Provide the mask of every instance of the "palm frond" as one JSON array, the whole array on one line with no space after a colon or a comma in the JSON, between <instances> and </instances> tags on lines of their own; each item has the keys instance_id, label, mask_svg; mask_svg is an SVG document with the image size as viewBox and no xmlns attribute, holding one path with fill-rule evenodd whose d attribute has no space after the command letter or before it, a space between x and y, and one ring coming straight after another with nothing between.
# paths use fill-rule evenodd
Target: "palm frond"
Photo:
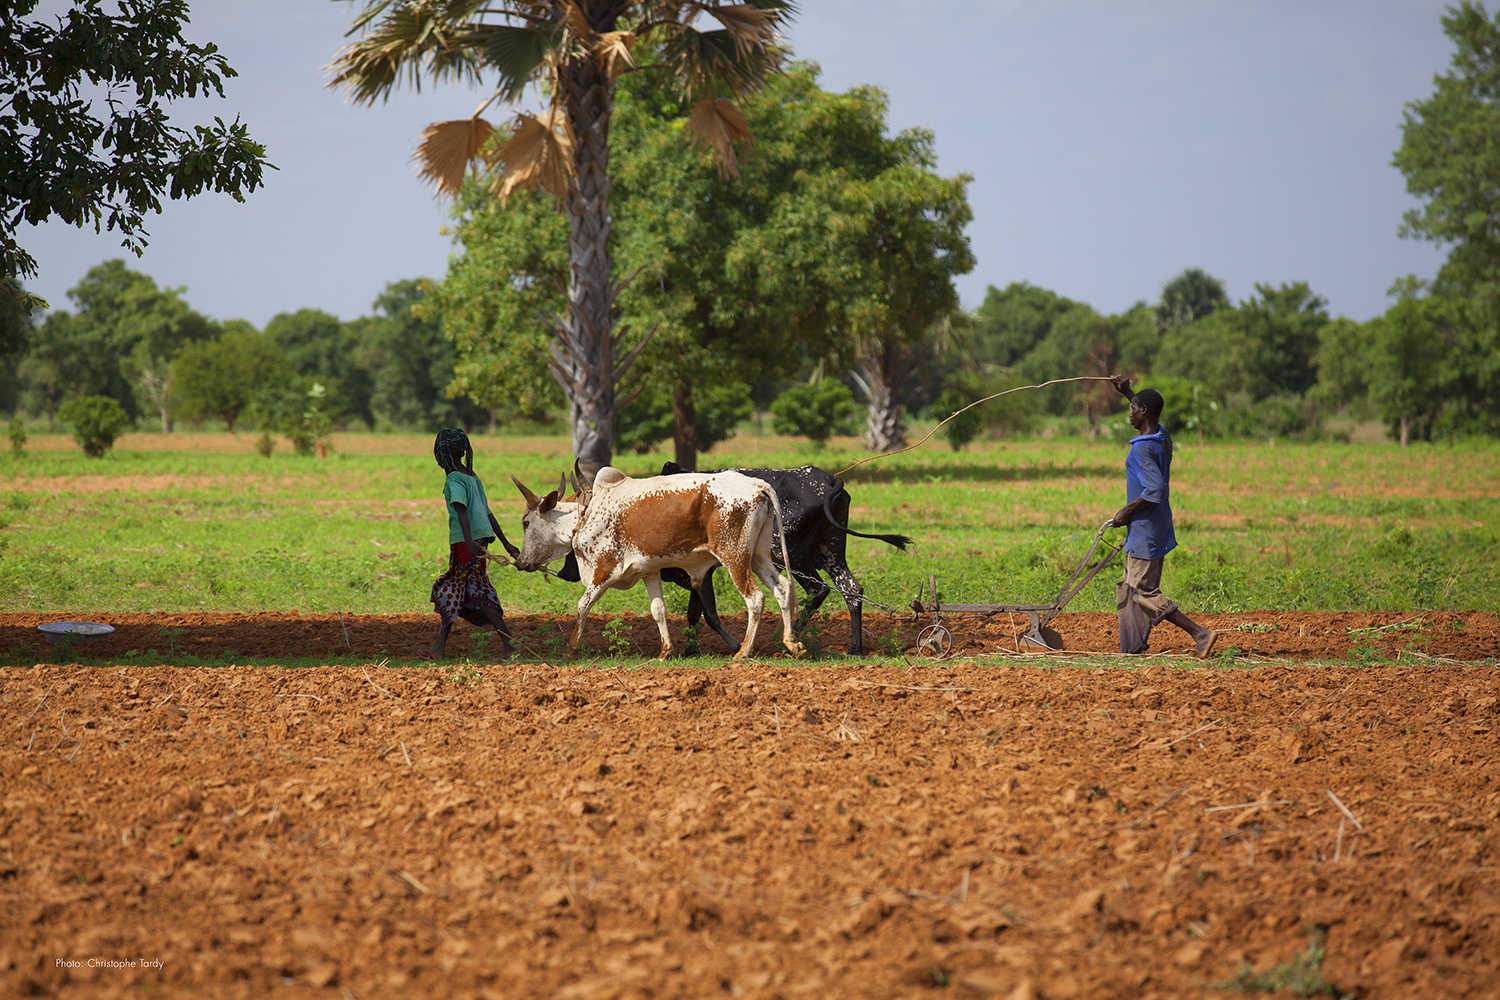
<instances>
[{"instance_id":1,"label":"palm frond","mask_svg":"<svg viewBox=\"0 0 1500 1000\"><path fill-rule=\"evenodd\" d=\"M708 146L719 168L721 177L739 177L734 145L738 143L747 147L752 144L753 138L744 114L730 101L722 98L707 98L694 104L687 120L687 128L695 145L700 141Z\"/></svg>"},{"instance_id":2,"label":"palm frond","mask_svg":"<svg viewBox=\"0 0 1500 1000\"><path fill-rule=\"evenodd\" d=\"M614 31L599 35L594 53L611 84L623 73L634 66L632 49L636 41L636 35L629 31Z\"/></svg>"},{"instance_id":3,"label":"palm frond","mask_svg":"<svg viewBox=\"0 0 1500 1000\"><path fill-rule=\"evenodd\" d=\"M385 15L361 38L341 48L327 68L334 75L327 86L349 91L352 102L372 104L378 99L386 100L404 76L412 89L420 91L424 76L435 82L477 80L479 67L475 52L460 43L468 28L468 17L476 0L447 3L408 2L380 7Z\"/></svg>"},{"instance_id":4,"label":"palm frond","mask_svg":"<svg viewBox=\"0 0 1500 1000\"><path fill-rule=\"evenodd\" d=\"M569 30L577 40L586 44L590 43L595 37L594 31L576 0L557 0L557 5Z\"/></svg>"},{"instance_id":5,"label":"palm frond","mask_svg":"<svg viewBox=\"0 0 1500 1000\"><path fill-rule=\"evenodd\" d=\"M469 163L479 156L480 151L493 133L493 127L477 115L471 118L434 123L424 128L421 142L414 155L414 160L419 164L418 175L425 182L434 184L441 194L456 195L461 188Z\"/></svg>"},{"instance_id":6,"label":"palm frond","mask_svg":"<svg viewBox=\"0 0 1500 1000\"><path fill-rule=\"evenodd\" d=\"M756 8L748 4L735 4L718 6L707 6L703 8L721 23L734 41L742 56L759 47L771 44L775 41L777 19L773 11Z\"/></svg>"},{"instance_id":7,"label":"palm frond","mask_svg":"<svg viewBox=\"0 0 1500 1000\"><path fill-rule=\"evenodd\" d=\"M486 158L490 166L499 170L492 188L505 203L516 189L543 190L553 195L559 202L566 197L569 179L572 175L574 165L573 154L575 140L565 109L556 106L538 117L523 112L516 115L511 138L502 144Z\"/></svg>"},{"instance_id":8,"label":"palm frond","mask_svg":"<svg viewBox=\"0 0 1500 1000\"><path fill-rule=\"evenodd\" d=\"M463 37L462 41L480 52L483 66L497 75L496 89L503 100L510 102L521 98L526 85L547 61L549 55L561 43L563 36L563 23L559 18L539 23L518 26L485 24L475 27Z\"/></svg>"},{"instance_id":9,"label":"palm frond","mask_svg":"<svg viewBox=\"0 0 1500 1000\"><path fill-rule=\"evenodd\" d=\"M677 86L685 93L692 95L712 90L715 85L727 86L732 93L739 94L760 88L782 62L781 49L769 42L743 49L727 29L702 32L690 27L679 25L666 28L661 60L676 78Z\"/></svg>"}]
</instances>

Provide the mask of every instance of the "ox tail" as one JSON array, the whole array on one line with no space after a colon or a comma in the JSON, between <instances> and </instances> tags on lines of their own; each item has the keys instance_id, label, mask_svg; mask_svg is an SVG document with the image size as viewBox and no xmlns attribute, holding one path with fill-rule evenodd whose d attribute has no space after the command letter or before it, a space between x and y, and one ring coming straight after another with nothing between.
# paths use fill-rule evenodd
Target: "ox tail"
<instances>
[{"instance_id":1,"label":"ox tail","mask_svg":"<svg viewBox=\"0 0 1500 1000\"><path fill-rule=\"evenodd\" d=\"M762 489L770 498L774 510L777 538L779 542L783 556L784 573L792 584L792 599L796 600L795 579L792 570L785 535L783 517L776 491L767 484L762 484Z\"/></svg>"},{"instance_id":2,"label":"ox tail","mask_svg":"<svg viewBox=\"0 0 1500 1000\"><path fill-rule=\"evenodd\" d=\"M842 481L836 477L835 482L839 488L826 494L824 500L823 509L826 519L834 528L853 536L881 541L892 545L900 550L905 551L906 545L912 541L910 537L899 534L869 534L853 530L840 523L833 517L830 506L832 497L843 489Z\"/></svg>"}]
</instances>

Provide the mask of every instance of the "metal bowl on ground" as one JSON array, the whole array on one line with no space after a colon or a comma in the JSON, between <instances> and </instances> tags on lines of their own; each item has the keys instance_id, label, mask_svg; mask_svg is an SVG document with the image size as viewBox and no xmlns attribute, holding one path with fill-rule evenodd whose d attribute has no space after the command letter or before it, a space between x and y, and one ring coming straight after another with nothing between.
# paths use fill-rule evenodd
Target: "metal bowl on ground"
<instances>
[{"instance_id":1,"label":"metal bowl on ground","mask_svg":"<svg viewBox=\"0 0 1500 1000\"><path fill-rule=\"evenodd\" d=\"M38 626L49 642L70 641L76 643L86 642L115 632L114 626L98 623L70 621L44 623Z\"/></svg>"}]
</instances>

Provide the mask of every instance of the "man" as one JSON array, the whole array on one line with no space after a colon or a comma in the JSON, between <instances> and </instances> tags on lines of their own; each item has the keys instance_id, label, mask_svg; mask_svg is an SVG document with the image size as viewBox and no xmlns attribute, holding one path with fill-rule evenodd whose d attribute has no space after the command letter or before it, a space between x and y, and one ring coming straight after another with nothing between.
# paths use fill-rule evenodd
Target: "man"
<instances>
[{"instance_id":1,"label":"man","mask_svg":"<svg viewBox=\"0 0 1500 1000\"><path fill-rule=\"evenodd\" d=\"M1169 477L1173 446L1167 431L1159 425L1165 400L1154 388L1133 393L1128 376L1116 374L1111 378L1117 390L1131 400L1130 424L1139 433L1129 441L1130 451L1126 459L1127 503L1110 521L1112 527L1127 527L1124 575L1117 587L1117 607L1122 653L1145 653L1151 629L1164 619L1188 633L1195 643L1195 656L1207 658L1217 641L1217 633L1190 620L1159 588L1165 554L1176 547L1169 497Z\"/></svg>"}]
</instances>

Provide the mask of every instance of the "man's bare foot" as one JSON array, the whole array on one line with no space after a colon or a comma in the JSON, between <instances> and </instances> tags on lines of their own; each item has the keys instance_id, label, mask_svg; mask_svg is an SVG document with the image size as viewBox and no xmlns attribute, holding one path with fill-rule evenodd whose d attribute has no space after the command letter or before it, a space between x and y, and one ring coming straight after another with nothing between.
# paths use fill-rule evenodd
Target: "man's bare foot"
<instances>
[{"instance_id":1,"label":"man's bare foot","mask_svg":"<svg viewBox=\"0 0 1500 1000\"><path fill-rule=\"evenodd\" d=\"M1204 635L1198 638L1196 644L1195 657L1199 659L1207 659L1218 642L1219 634L1216 630L1204 629Z\"/></svg>"},{"instance_id":2,"label":"man's bare foot","mask_svg":"<svg viewBox=\"0 0 1500 1000\"><path fill-rule=\"evenodd\" d=\"M417 658L430 661L443 659L445 655L445 650L435 645L432 647L424 647L419 649L415 654Z\"/></svg>"}]
</instances>

